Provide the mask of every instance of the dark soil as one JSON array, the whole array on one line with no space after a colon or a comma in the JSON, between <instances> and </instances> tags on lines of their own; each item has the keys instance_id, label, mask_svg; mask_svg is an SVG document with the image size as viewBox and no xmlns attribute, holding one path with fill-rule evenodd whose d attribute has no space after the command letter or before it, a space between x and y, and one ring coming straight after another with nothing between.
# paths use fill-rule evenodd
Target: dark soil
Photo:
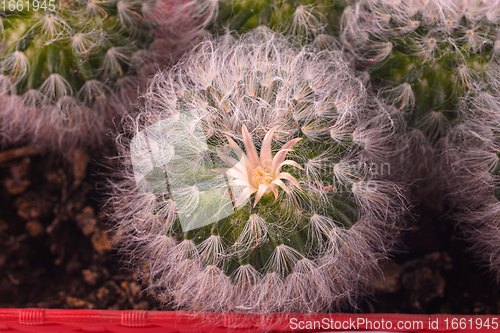
<instances>
[{"instance_id":1,"label":"dark soil","mask_svg":"<svg viewBox=\"0 0 500 333\"><path fill-rule=\"evenodd\" d=\"M79 151L66 158L54 159L47 155L20 158L0 165L0 307L33 307L125 310L129 309L156 310L161 309L158 302L149 293L142 293L144 286L135 273L123 268L120 262L120 256L113 248L102 208L104 197L97 188L104 178L100 176L105 168L96 163L85 152Z\"/></svg>"},{"instance_id":2,"label":"dark soil","mask_svg":"<svg viewBox=\"0 0 500 333\"><path fill-rule=\"evenodd\" d=\"M449 216L450 212L440 213L428 207L416 206L413 211L415 220L411 222L409 230L402 235L404 249L393 257L393 261L385 263L383 269L385 279L376 285L375 295L369 299L365 299L361 308L362 312L391 313L415 313L430 314L434 313L453 314L500 314L500 298L494 276L486 268L482 267L467 249L468 245L454 225L452 220Z\"/></svg>"},{"instance_id":3,"label":"dark soil","mask_svg":"<svg viewBox=\"0 0 500 333\"><path fill-rule=\"evenodd\" d=\"M145 284L137 279L137 274L125 268L118 253L113 249L102 204L106 198L98 188L104 179L106 159L92 158L80 151L67 158L56 159L44 154L22 157L0 164L0 307L33 307L125 310L130 309L158 310L163 308L151 293L143 292ZM344 309L348 311L386 313L428 313L491 314L500 312L500 300L493 276L474 262L472 255L467 252L467 245L456 230L446 208L421 204L414 208L409 228L403 235L404 248L384 265L385 280L377 284L374 295L363 300L359 309Z\"/></svg>"}]
</instances>

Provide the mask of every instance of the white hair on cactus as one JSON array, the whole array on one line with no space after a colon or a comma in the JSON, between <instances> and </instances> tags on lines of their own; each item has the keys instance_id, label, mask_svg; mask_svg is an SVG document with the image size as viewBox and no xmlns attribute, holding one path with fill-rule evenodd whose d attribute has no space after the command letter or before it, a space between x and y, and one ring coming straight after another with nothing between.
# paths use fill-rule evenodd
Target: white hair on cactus
<instances>
[{"instance_id":1,"label":"white hair on cactus","mask_svg":"<svg viewBox=\"0 0 500 333\"><path fill-rule=\"evenodd\" d=\"M24 104L17 105L11 101L3 103L3 113L0 117L0 129L3 144L20 142L36 144L60 152L66 152L75 145L84 148L98 146L106 140L106 133L120 123L121 116L128 112L134 112L137 98L145 87L148 76L155 72L158 66L172 65L188 49L192 47L201 34L200 17L194 17L195 7L204 5L207 1L159 0L128 0L112 1L81 0L75 1L64 1L56 5L57 10L41 12L36 10L24 11L21 16L15 13L1 13L0 80L0 100L16 94L23 96ZM41 102L41 94L45 96Z\"/></svg>"},{"instance_id":2,"label":"white hair on cactus","mask_svg":"<svg viewBox=\"0 0 500 333\"><path fill-rule=\"evenodd\" d=\"M103 68L106 74L115 77L122 77L124 74L122 67L125 64L129 64L131 55L131 48L123 46L119 46L117 47L112 47L107 50L106 53L103 64Z\"/></svg>"},{"instance_id":3,"label":"white hair on cactus","mask_svg":"<svg viewBox=\"0 0 500 333\"><path fill-rule=\"evenodd\" d=\"M126 27L133 27L138 21L143 19L143 15L136 11L135 11L133 7L136 3L130 0L126 1L121 0L117 2L117 7L118 17L121 23Z\"/></svg>"},{"instance_id":4,"label":"white hair on cactus","mask_svg":"<svg viewBox=\"0 0 500 333\"><path fill-rule=\"evenodd\" d=\"M70 84L62 75L55 73L49 76L41 86L40 91L45 97L44 103L48 104L52 104L56 103L62 97L67 96L72 94L72 89Z\"/></svg>"},{"instance_id":5,"label":"white hair on cactus","mask_svg":"<svg viewBox=\"0 0 500 333\"><path fill-rule=\"evenodd\" d=\"M438 57L440 52L439 44L443 42L439 35L440 34L430 34L423 36L415 36L415 43L416 55L423 56L424 62L428 61L432 61Z\"/></svg>"},{"instance_id":6,"label":"white hair on cactus","mask_svg":"<svg viewBox=\"0 0 500 333\"><path fill-rule=\"evenodd\" d=\"M442 112L436 111L430 111L419 121L417 123L419 127L426 136L432 139L437 139L437 137L440 133L444 133L447 129L449 125L446 116Z\"/></svg>"},{"instance_id":7,"label":"white hair on cactus","mask_svg":"<svg viewBox=\"0 0 500 333\"><path fill-rule=\"evenodd\" d=\"M202 25L204 27L208 25L214 21L217 17L219 9L219 0L207 0L209 1L197 2L194 5L194 15L197 17L204 18Z\"/></svg>"},{"instance_id":8,"label":"white hair on cactus","mask_svg":"<svg viewBox=\"0 0 500 333\"><path fill-rule=\"evenodd\" d=\"M104 2L96 0L87 0L86 3L86 12L98 17L104 19L108 18L108 14L101 4L106 2Z\"/></svg>"},{"instance_id":9,"label":"white hair on cactus","mask_svg":"<svg viewBox=\"0 0 500 333\"><path fill-rule=\"evenodd\" d=\"M498 10L498 0L482 1L445 1L437 0L415 1L401 1L398 5L389 0L364 0L346 8L342 20L342 36L344 45L357 55L363 58L363 53L373 47L371 45L403 37L405 45L420 45L420 52L426 60L439 46L440 42L464 45L464 48L453 50L449 49L445 52L469 52L476 53L486 44L491 43L491 30L488 24L495 24ZM420 26L428 31L427 38L423 38L413 31ZM368 31L369 37L361 39L361 31ZM469 23L464 26L461 21L462 17ZM384 59L372 58L375 63ZM419 14L423 18L420 20L414 20Z\"/></svg>"},{"instance_id":10,"label":"white hair on cactus","mask_svg":"<svg viewBox=\"0 0 500 333\"><path fill-rule=\"evenodd\" d=\"M470 245L470 249L481 264L491 270L495 275L498 284L500 281L500 255L499 251L500 247L499 216L500 210L500 201L492 195L485 197L481 195L482 205L472 211L464 212L457 217L465 222L462 229L463 235Z\"/></svg>"},{"instance_id":11,"label":"white hair on cactus","mask_svg":"<svg viewBox=\"0 0 500 333\"><path fill-rule=\"evenodd\" d=\"M411 111L415 105L415 98L414 93L410 84L406 82L393 88L389 88L382 91L379 93L382 95L399 111Z\"/></svg>"},{"instance_id":12,"label":"white hair on cactus","mask_svg":"<svg viewBox=\"0 0 500 333\"><path fill-rule=\"evenodd\" d=\"M101 44L104 39L104 32L101 30L91 30L93 31L82 33L84 32L79 32L75 33L70 37L71 41L71 45L74 53L80 55L87 56L95 51Z\"/></svg>"},{"instance_id":13,"label":"white hair on cactus","mask_svg":"<svg viewBox=\"0 0 500 333\"><path fill-rule=\"evenodd\" d=\"M232 293L231 293L233 298L231 301L235 303L238 307L244 311L253 307L258 298L257 292L259 288L259 283L262 278L259 272L250 264L246 264L238 267L233 273L231 277L234 282ZM235 302L236 298L239 301Z\"/></svg>"},{"instance_id":14,"label":"white hair on cactus","mask_svg":"<svg viewBox=\"0 0 500 333\"><path fill-rule=\"evenodd\" d=\"M319 32L323 31L325 24L325 18L315 9L313 5L300 5L296 7L295 11L292 16L292 21L289 25L288 32L294 35L298 35L308 37L312 37L317 36Z\"/></svg>"},{"instance_id":15,"label":"white hair on cactus","mask_svg":"<svg viewBox=\"0 0 500 333\"><path fill-rule=\"evenodd\" d=\"M79 92L79 96L83 103L89 107L93 107L95 103L100 103L107 99L107 96L110 96L112 93L109 87L104 83L97 80L87 80L81 88Z\"/></svg>"},{"instance_id":16,"label":"white hair on cactus","mask_svg":"<svg viewBox=\"0 0 500 333\"><path fill-rule=\"evenodd\" d=\"M12 80L10 76L0 74L0 94L3 95L12 95L16 93L15 85Z\"/></svg>"},{"instance_id":17,"label":"white hair on cactus","mask_svg":"<svg viewBox=\"0 0 500 333\"><path fill-rule=\"evenodd\" d=\"M44 94L38 90L34 89L29 89L23 96L23 103L26 107L31 108L33 108L34 113L36 113L36 107L41 106L45 98Z\"/></svg>"},{"instance_id":18,"label":"white hair on cactus","mask_svg":"<svg viewBox=\"0 0 500 333\"><path fill-rule=\"evenodd\" d=\"M224 256L226 252L224 248L224 241L220 235L212 235L206 239L198 245L198 252L200 253L200 257L204 260L206 264L215 266L220 263Z\"/></svg>"},{"instance_id":19,"label":"white hair on cactus","mask_svg":"<svg viewBox=\"0 0 500 333\"><path fill-rule=\"evenodd\" d=\"M0 62L0 67L1 71L8 74L11 78L10 80L15 83L17 83L24 79L29 71L30 68L29 61L24 52L20 51L15 51L6 57Z\"/></svg>"},{"instance_id":20,"label":"white hair on cactus","mask_svg":"<svg viewBox=\"0 0 500 333\"><path fill-rule=\"evenodd\" d=\"M246 222L242 231L236 240L233 245L235 253L242 254L248 253L252 247L258 247L268 242L269 240L269 233L273 230L269 230L269 226L263 218L256 214L252 214Z\"/></svg>"},{"instance_id":21,"label":"white hair on cactus","mask_svg":"<svg viewBox=\"0 0 500 333\"><path fill-rule=\"evenodd\" d=\"M336 50L340 49L339 43L337 39L330 35L321 33L316 36L314 40L311 44L314 47L321 50Z\"/></svg>"},{"instance_id":22,"label":"white hair on cactus","mask_svg":"<svg viewBox=\"0 0 500 333\"><path fill-rule=\"evenodd\" d=\"M51 43L64 37L68 34L71 29L67 22L62 18L60 16L56 15L51 12L47 12L38 23L33 26L32 30L36 29L40 27L46 43Z\"/></svg>"},{"instance_id":23,"label":"white hair on cactus","mask_svg":"<svg viewBox=\"0 0 500 333\"><path fill-rule=\"evenodd\" d=\"M170 70L159 72L151 82L142 115L126 122L128 133L143 139L126 140L128 134L118 136L117 143L124 154L124 169L117 174L124 182L111 183L110 205L116 206L109 216L116 222L117 239L132 263L148 262L150 287L166 297L175 308L221 311L267 312L272 311L317 311L354 300L359 291L368 287L378 274L377 260L385 257L398 229L396 222L405 205L400 187L359 167L365 163L380 163L391 155L393 123L385 106L371 97L337 51L295 46L294 40L268 31L264 36L259 32L251 32L229 45L222 39L207 39ZM217 221L206 215L214 205L231 211ZM198 215L211 222L184 229L183 220L195 219ZM140 169L134 163L146 155ZM371 180L377 187L364 186ZM148 161L160 161L156 168Z\"/></svg>"},{"instance_id":24,"label":"white hair on cactus","mask_svg":"<svg viewBox=\"0 0 500 333\"><path fill-rule=\"evenodd\" d=\"M494 24L498 24L500 21L500 8L498 5L498 1L491 1L488 9L486 12L486 16L487 20Z\"/></svg>"}]
</instances>

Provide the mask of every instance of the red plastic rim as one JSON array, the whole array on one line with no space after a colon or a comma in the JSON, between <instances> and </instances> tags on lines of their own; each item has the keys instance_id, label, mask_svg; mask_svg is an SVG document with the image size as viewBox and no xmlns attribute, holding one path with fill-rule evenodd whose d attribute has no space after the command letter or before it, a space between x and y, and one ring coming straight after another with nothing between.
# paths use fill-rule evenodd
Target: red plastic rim
<instances>
[{"instance_id":1,"label":"red plastic rim","mask_svg":"<svg viewBox=\"0 0 500 333\"><path fill-rule=\"evenodd\" d=\"M372 314L301 314L297 313L260 315L256 314L222 313L173 312L147 311L78 310L39 309L0 309L0 332L122 332L160 332L165 333L202 332L306 332L359 331L414 332L500 332L500 325L498 316L479 315L475 316L441 315Z\"/></svg>"}]
</instances>

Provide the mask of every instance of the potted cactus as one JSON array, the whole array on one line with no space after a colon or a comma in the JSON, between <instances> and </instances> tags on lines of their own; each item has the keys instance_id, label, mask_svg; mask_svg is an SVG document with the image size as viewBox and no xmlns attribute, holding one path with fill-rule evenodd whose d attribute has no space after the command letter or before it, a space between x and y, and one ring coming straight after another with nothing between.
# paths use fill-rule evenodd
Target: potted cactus
<instances>
[{"instance_id":1,"label":"potted cactus","mask_svg":"<svg viewBox=\"0 0 500 333\"><path fill-rule=\"evenodd\" d=\"M499 32L500 14L498 1L402 1L366 0L359 1L345 9L342 18L341 36L343 45L356 62L357 68L370 75L370 81L384 99L405 118L400 142L403 153L399 164L405 179L415 181L419 198L427 201L427 207L433 207L431 201L440 196L441 213L445 204L451 207L453 218L478 258L497 274L499 269L497 220L498 204L498 121L497 112L499 108L498 81L498 56L500 48L500 37ZM422 161L414 165L415 160Z\"/></svg>"}]
</instances>

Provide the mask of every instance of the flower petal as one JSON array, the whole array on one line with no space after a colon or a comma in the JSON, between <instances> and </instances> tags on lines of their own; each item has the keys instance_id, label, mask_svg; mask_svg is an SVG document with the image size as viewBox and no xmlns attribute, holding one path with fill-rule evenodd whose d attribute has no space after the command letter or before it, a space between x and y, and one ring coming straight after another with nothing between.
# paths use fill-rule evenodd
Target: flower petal
<instances>
[{"instance_id":1,"label":"flower petal","mask_svg":"<svg viewBox=\"0 0 500 333\"><path fill-rule=\"evenodd\" d=\"M278 173L280 173L277 170L278 165L282 163L284 160L286 156L286 155L291 149L286 150L282 149L278 151L278 152L274 157L271 168L271 171L274 177Z\"/></svg>"},{"instance_id":2,"label":"flower petal","mask_svg":"<svg viewBox=\"0 0 500 333\"><path fill-rule=\"evenodd\" d=\"M268 187L267 185L261 184L260 184L257 192L253 207L255 207L258 202L262 197L266 191Z\"/></svg>"},{"instance_id":3,"label":"flower petal","mask_svg":"<svg viewBox=\"0 0 500 333\"><path fill-rule=\"evenodd\" d=\"M255 169L259 164L259 157L253 142L252 138L245 125L243 125L242 128L243 139L246 150L246 152L249 158L251 165L251 169Z\"/></svg>"},{"instance_id":4,"label":"flower petal","mask_svg":"<svg viewBox=\"0 0 500 333\"><path fill-rule=\"evenodd\" d=\"M218 156L227 164L231 167L233 167L239 163L238 160L235 159L224 154L218 149L216 149Z\"/></svg>"},{"instance_id":5,"label":"flower petal","mask_svg":"<svg viewBox=\"0 0 500 333\"><path fill-rule=\"evenodd\" d=\"M235 151L237 156L241 159L241 155L242 157L244 154L245 158L246 156L243 151L233 139L232 139L227 135L225 135L231 148Z\"/></svg>"},{"instance_id":6,"label":"flower petal","mask_svg":"<svg viewBox=\"0 0 500 333\"><path fill-rule=\"evenodd\" d=\"M238 186L251 187L251 186L247 181L240 179L236 179L231 181L230 182L229 180L228 185L233 187Z\"/></svg>"},{"instance_id":7,"label":"flower petal","mask_svg":"<svg viewBox=\"0 0 500 333\"><path fill-rule=\"evenodd\" d=\"M242 174L241 171L235 168L231 168L226 172L226 176L227 175L235 179L239 179L243 180L248 181L248 176L247 178L246 174Z\"/></svg>"},{"instance_id":8,"label":"flower petal","mask_svg":"<svg viewBox=\"0 0 500 333\"><path fill-rule=\"evenodd\" d=\"M285 158L287 153L290 151L292 146L299 141L303 139L301 138L296 138L286 143L275 156L273 160L271 168L274 177L275 173L276 175L277 166L283 162Z\"/></svg>"},{"instance_id":9,"label":"flower petal","mask_svg":"<svg viewBox=\"0 0 500 333\"><path fill-rule=\"evenodd\" d=\"M274 186L272 190L272 191L274 195L276 201L278 197L278 191L276 186Z\"/></svg>"},{"instance_id":10,"label":"flower petal","mask_svg":"<svg viewBox=\"0 0 500 333\"><path fill-rule=\"evenodd\" d=\"M281 172L277 177L279 179L284 179L288 180L298 188L301 190L301 188L297 180L290 174L285 172Z\"/></svg>"},{"instance_id":11,"label":"flower petal","mask_svg":"<svg viewBox=\"0 0 500 333\"><path fill-rule=\"evenodd\" d=\"M248 163L249 159L248 157L238 145L237 143L228 136L226 134L226 137L230 145L240 160L239 166L237 165L235 166L244 173L242 168L245 168L247 173L245 174L249 174L251 173L253 169L249 162Z\"/></svg>"},{"instance_id":12,"label":"flower petal","mask_svg":"<svg viewBox=\"0 0 500 333\"><path fill-rule=\"evenodd\" d=\"M276 169L276 172L279 173L282 167L282 166L286 165L290 165L300 169L303 170L305 169L302 167L296 162L292 160L286 160L278 165Z\"/></svg>"},{"instance_id":13,"label":"flower petal","mask_svg":"<svg viewBox=\"0 0 500 333\"><path fill-rule=\"evenodd\" d=\"M236 202L233 207L233 209L242 204L249 196L257 191L255 188L251 187L248 187L244 189L240 195L240 196Z\"/></svg>"},{"instance_id":14,"label":"flower petal","mask_svg":"<svg viewBox=\"0 0 500 333\"><path fill-rule=\"evenodd\" d=\"M273 180L271 184L275 184L279 186L287 193L289 193L289 189L284 182L279 179L274 179L276 180Z\"/></svg>"},{"instance_id":15,"label":"flower petal","mask_svg":"<svg viewBox=\"0 0 500 333\"><path fill-rule=\"evenodd\" d=\"M238 161L235 159L222 153L217 149L216 148L218 156L227 164L233 168L239 170L246 178L249 171L245 164L247 164L245 158L246 157L243 153L242 157L242 161Z\"/></svg>"},{"instance_id":16,"label":"flower petal","mask_svg":"<svg viewBox=\"0 0 500 333\"><path fill-rule=\"evenodd\" d=\"M293 139L284 144L281 149L289 149L293 147L298 141L302 140L302 138L296 138L294 139Z\"/></svg>"},{"instance_id":17,"label":"flower petal","mask_svg":"<svg viewBox=\"0 0 500 333\"><path fill-rule=\"evenodd\" d=\"M271 166L272 161L273 157L272 158L271 144L275 130L279 128L280 127L279 125L270 129L266 134L263 140L260 153L260 165L264 167L270 168Z\"/></svg>"}]
</instances>

